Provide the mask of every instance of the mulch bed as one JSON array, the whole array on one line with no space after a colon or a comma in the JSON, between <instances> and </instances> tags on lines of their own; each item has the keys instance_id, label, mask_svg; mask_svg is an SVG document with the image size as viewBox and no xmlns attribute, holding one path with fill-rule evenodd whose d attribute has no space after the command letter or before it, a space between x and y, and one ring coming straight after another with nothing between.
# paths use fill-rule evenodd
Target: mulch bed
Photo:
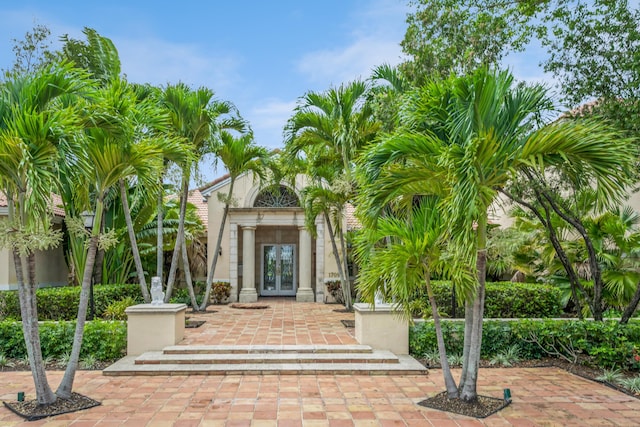
<instances>
[{"instance_id":1,"label":"mulch bed","mask_svg":"<svg viewBox=\"0 0 640 427\"><path fill-rule=\"evenodd\" d=\"M265 309L269 308L269 305L265 304L257 303L234 303L230 305L232 308L241 309Z\"/></svg>"},{"instance_id":2,"label":"mulch bed","mask_svg":"<svg viewBox=\"0 0 640 427\"><path fill-rule=\"evenodd\" d=\"M48 405L39 405L36 400L8 402L4 401L4 405L13 412L29 421L33 421L52 416L69 413L91 408L100 405L101 403L78 393L73 393L69 399L64 399L58 398L55 403Z\"/></svg>"},{"instance_id":3,"label":"mulch bed","mask_svg":"<svg viewBox=\"0 0 640 427\"><path fill-rule=\"evenodd\" d=\"M501 410L510 404L511 401L486 396L478 395L476 400L472 402L466 402L460 399L449 399L446 392L442 392L432 397L417 403L418 405L429 408L458 414L471 417L480 418L485 418Z\"/></svg>"}]
</instances>

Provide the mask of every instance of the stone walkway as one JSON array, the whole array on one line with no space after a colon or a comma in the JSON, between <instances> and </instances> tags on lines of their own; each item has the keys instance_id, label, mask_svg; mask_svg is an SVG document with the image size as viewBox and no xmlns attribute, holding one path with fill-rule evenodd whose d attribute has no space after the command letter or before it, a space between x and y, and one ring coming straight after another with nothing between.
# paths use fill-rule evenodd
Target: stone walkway
<instances>
[{"instance_id":1,"label":"stone walkway","mask_svg":"<svg viewBox=\"0 0 640 427\"><path fill-rule=\"evenodd\" d=\"M500 412L482 420L426 409L415 403L444 390L441 371L435 370L424 376L289 375L119 377L105 377L99 372L80 371L76 377L74 390L102 402L101 406L84 411L27 423L4 407L0 407L0 426L270 426L460 426L640 426L640 400L556 368L496 369L481 369L478 384L480 394L501 398L505 386L512 390L513 404ZM263 310L238 310L227 307L214 307L218 312L205 315L207 323L200 328L188 330L184 343L239 344L317 344L355 343L353 337L339 320L353 320L353 314L334 313L336 306L317 304L296 304L289 300L266 300L270 308ZM0 372L0 400L13 401L18 391L25 391L27 399L34 398L32 379L29 372ZM49 372L50 383L56 386L62 377L62 372Z\"/></svg>"}]
</instances>

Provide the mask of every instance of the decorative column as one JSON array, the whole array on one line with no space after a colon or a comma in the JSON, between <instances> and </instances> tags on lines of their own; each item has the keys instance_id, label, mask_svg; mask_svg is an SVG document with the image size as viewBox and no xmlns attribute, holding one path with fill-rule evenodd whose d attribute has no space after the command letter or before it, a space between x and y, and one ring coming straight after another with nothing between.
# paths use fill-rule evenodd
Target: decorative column
<instances>
[{"instance_id":1,"label":"decorative column","mask_svg":"<svg viewBox=\"0 0 640 427\"><path fill-rule=\"evenodd\" d=\"M316 240L316 303L325 303L325 277L324 279L325 249L324 220L320 214L316 220L316 231L317 235Z\"/></svg>"},{"instance_id":2,"label":"decorative column","mask_svg":"<svg viewBox=\"0 0 640 427\"><path fill-rule=\"evenodd\" d=\"M305 227L299 227L299 259L298 266L299 270L298 275L299 284L296 296L296 301L301 302L314 302L314 294L311 285L311 264L312 260L311 235Z\"/></svg>"},{"instance_id":3,"label":"decorative column","mask_svg":"<svg viewBox=\"0 0 640 427\"><path fill-rule=\"evenodd\" d=\"M255 234L256 226L243 226L243 276L242 289L239 298L239 302L246 303L256 302L258 298L255 283Z\"/></svg>"},{"instance_id":4,"label":"decorative column","mask_svg":"<svg viewBox=\"0 0 640 427\"><path fill-rule=\"evenodd\" d=\"M231 288L231 293L229 299L230 303L238 302L238 291L239 293L238 284L238 228L237 224L231 223L229 229L229 276Z\"/></svg>"}]
</instances>

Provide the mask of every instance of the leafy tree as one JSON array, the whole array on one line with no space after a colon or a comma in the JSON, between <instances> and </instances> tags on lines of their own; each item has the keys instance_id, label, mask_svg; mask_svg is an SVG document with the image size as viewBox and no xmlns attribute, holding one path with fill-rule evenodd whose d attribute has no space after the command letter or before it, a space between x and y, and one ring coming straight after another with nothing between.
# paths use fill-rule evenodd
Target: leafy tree
<instances>
[{"instance_id":1,"label":"leafy tree","mask_svg":"<svg viewBox=\"0 0 640 427\"><path fill-rule=\"evenodd\" d=\"M48 65L55 61L57 53L52 51L50 38L51 32L47 26L38 24L30 31L26 32L23 39L12 39L13 47L12 47L15 57L15 62L10 70L4 70L4 74L7 79L13 76L23 75L34 72L37 68Z\"/></svg>"},{"instance_id":2,"label":"leafy tree","mask_svg":"<svg viewBox=\"0 0 640 427\"><path fill-rule=\"evenodd\" d=\"M552 166L561 167L573 178L587 180L595 185L598 197L619 200L624 189L626 168L630 167L631 157L627 144L619 139L611 139L612 134L599 123L559 122L537 128L536 117L552 105L544 89L538 86L515 86L511 75L506 72L494 72L481 68L468 77L452 77L443 81L432 81L419 89L409 93L400 114L401 127L379 144L372 147L362 161L363 172L369 181L379 189L368 198L365 208L370 216L375 216L390 202L397 199L429 194L443 195L439 207L447 228L451 234L450 251L470 269L477 271L477 285L473 293L466 292L464 362L459 388L461 400L471 401L477 398L476 387L481 345L486 271L487 232L489 208L496 200L499 189L506 187L519 169L528 168L541 172Z\"/></svg>"},{"instance_id":3,"label":"leafy tree","mask_svg":"<svg viewBox=\"0 0 640 427\"><path fill-rule=\"evenodd\" d=\"M379 128L369 104L365 102L368 88L364 82L356 81L321 93L309 92L300 99L293 116L289 120L285 129L285 148L288 158L303 160L303 172L313 180L303 193L303 198L307 228L314 233L316 216L322 215L327 226L340 279L345 305L349 310L351 306L351 294L347 262L347 246L343 221L345 204L354 199L355 191L354 162L363 149L374 139ZM300 164L295 160L291 163Z\"/></svg>"},{"instance_id":4,"label":"leafy tree","mask_svg":"<svg viewBox=\"0 0 640 427\"><path fill-rule=\"evenodd\" d=\"M429 80L432 76L446 77L451 73L464 74L472 71L481 66L497 66L503 57L510 52L523 50L533 34L533 27L530 21L531 15L535 10L533 2L504 2L493 0L415 0L408 3L416 9L407 18L408 27L401 45L404 53L409 55L411 59L401 64L400 68L409 79L419 85Z\"/></svg>"},{"instance_id":5,"label":"leafy tree","mask_svg":"<svg viewBox=\"0 0 640 427\"><path fill-rule=\"evenodd\" d=\"M600 115L610 120L637 138L640 131L640 50L640 10L636 5L632 7L627 0L596 0L589 2L570 0L558 0L553 2L543 2L541 17L543 21L539 28L541 40L548 50L549 58L544 61L544 70L552 73L558 81L565 103L571 106L578 106L590 101L597 100L575 112L584 115Z\"/></svg>"}]
</instances>

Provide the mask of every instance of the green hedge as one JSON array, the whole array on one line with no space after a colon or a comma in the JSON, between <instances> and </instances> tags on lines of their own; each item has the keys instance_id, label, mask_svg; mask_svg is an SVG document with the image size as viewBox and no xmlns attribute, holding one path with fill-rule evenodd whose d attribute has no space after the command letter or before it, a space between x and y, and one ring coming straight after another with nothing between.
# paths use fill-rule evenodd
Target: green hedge
<instances>
[{"instance_id":1,"label":"green hedge","mask_svg":"<svg viewBox=\"0 0 640 427\"><path fill-rule=\"evenodd\" d=\"M634 350L640 350L640 321L632 321L624 326L615 321L607 321L603 322L553 319L537 320L522 320L503 321L493 320L484 322L481 354L483 358L489 358L515 345L519 346L521 356L526 359L536 359L553 355L548 353L556 350L570 358L577 354L589 356L593 363L605 368L614 367L638 370L638 364L633 361ZM422 322L410 328L410 353L416 357L420 357L437 349L435 330L432 322ZM464 335L464 321L443 321L442 325L445 344L448 354L462 354Z\"/></svg>"},{"instance_id":2,"label":"green hedge","mask_svg":"<svg viewBox=\"0 0 640 427\"><path fill-rule=\"evenodd\" d=\"M533 283L499 282L490 282L486 284L484 318L537 318L558 317L562 312L561 291L552 285ZM447 281L432 281L439 312L445 317L453 317L451 283ZM431 317L431 309L425 292L415 296L410 306L414 317ZM464 318L464 307L456 307L456 318Z\"/></svg>"},{"instance_id":3,"label":"green hedge","mask_svg":"<svg viewBox=\"0 0 640 427\"><path fill-rule=\"evenodd\" d=\"M36 291L38 307L38 320L76 320L80 293L80 286L41 288ZM125 284L121 285L94 285L94 301L96 317L102 317L105 310L112 302L119 301L129 297L133 298L137 302L143 302L140 287L136 284ZM21 318L17 291L0 291L0 320L20 320Z\"/></svg>"},{"instance_id":4,"label":"green hedge","mask_svg":"<svg viewBox=\"0 0 640 427\"><path fill-rule=\"evenodd\" d=\"M81 353L81 358L91 355L98 361L109 361L117 359L125 355L127 343L127 333L126 322L120 321L110 321L97 320L86 322ZM75 327L75 321L65 321L55 322L47 321L40 323L40 334L43 357L50 357L54 359L58 359L71 352ZM1 321L0 326L0 353L10 358L26 358L26 352L21 322L15 321Z\"/></svg>"}]
</instances>

